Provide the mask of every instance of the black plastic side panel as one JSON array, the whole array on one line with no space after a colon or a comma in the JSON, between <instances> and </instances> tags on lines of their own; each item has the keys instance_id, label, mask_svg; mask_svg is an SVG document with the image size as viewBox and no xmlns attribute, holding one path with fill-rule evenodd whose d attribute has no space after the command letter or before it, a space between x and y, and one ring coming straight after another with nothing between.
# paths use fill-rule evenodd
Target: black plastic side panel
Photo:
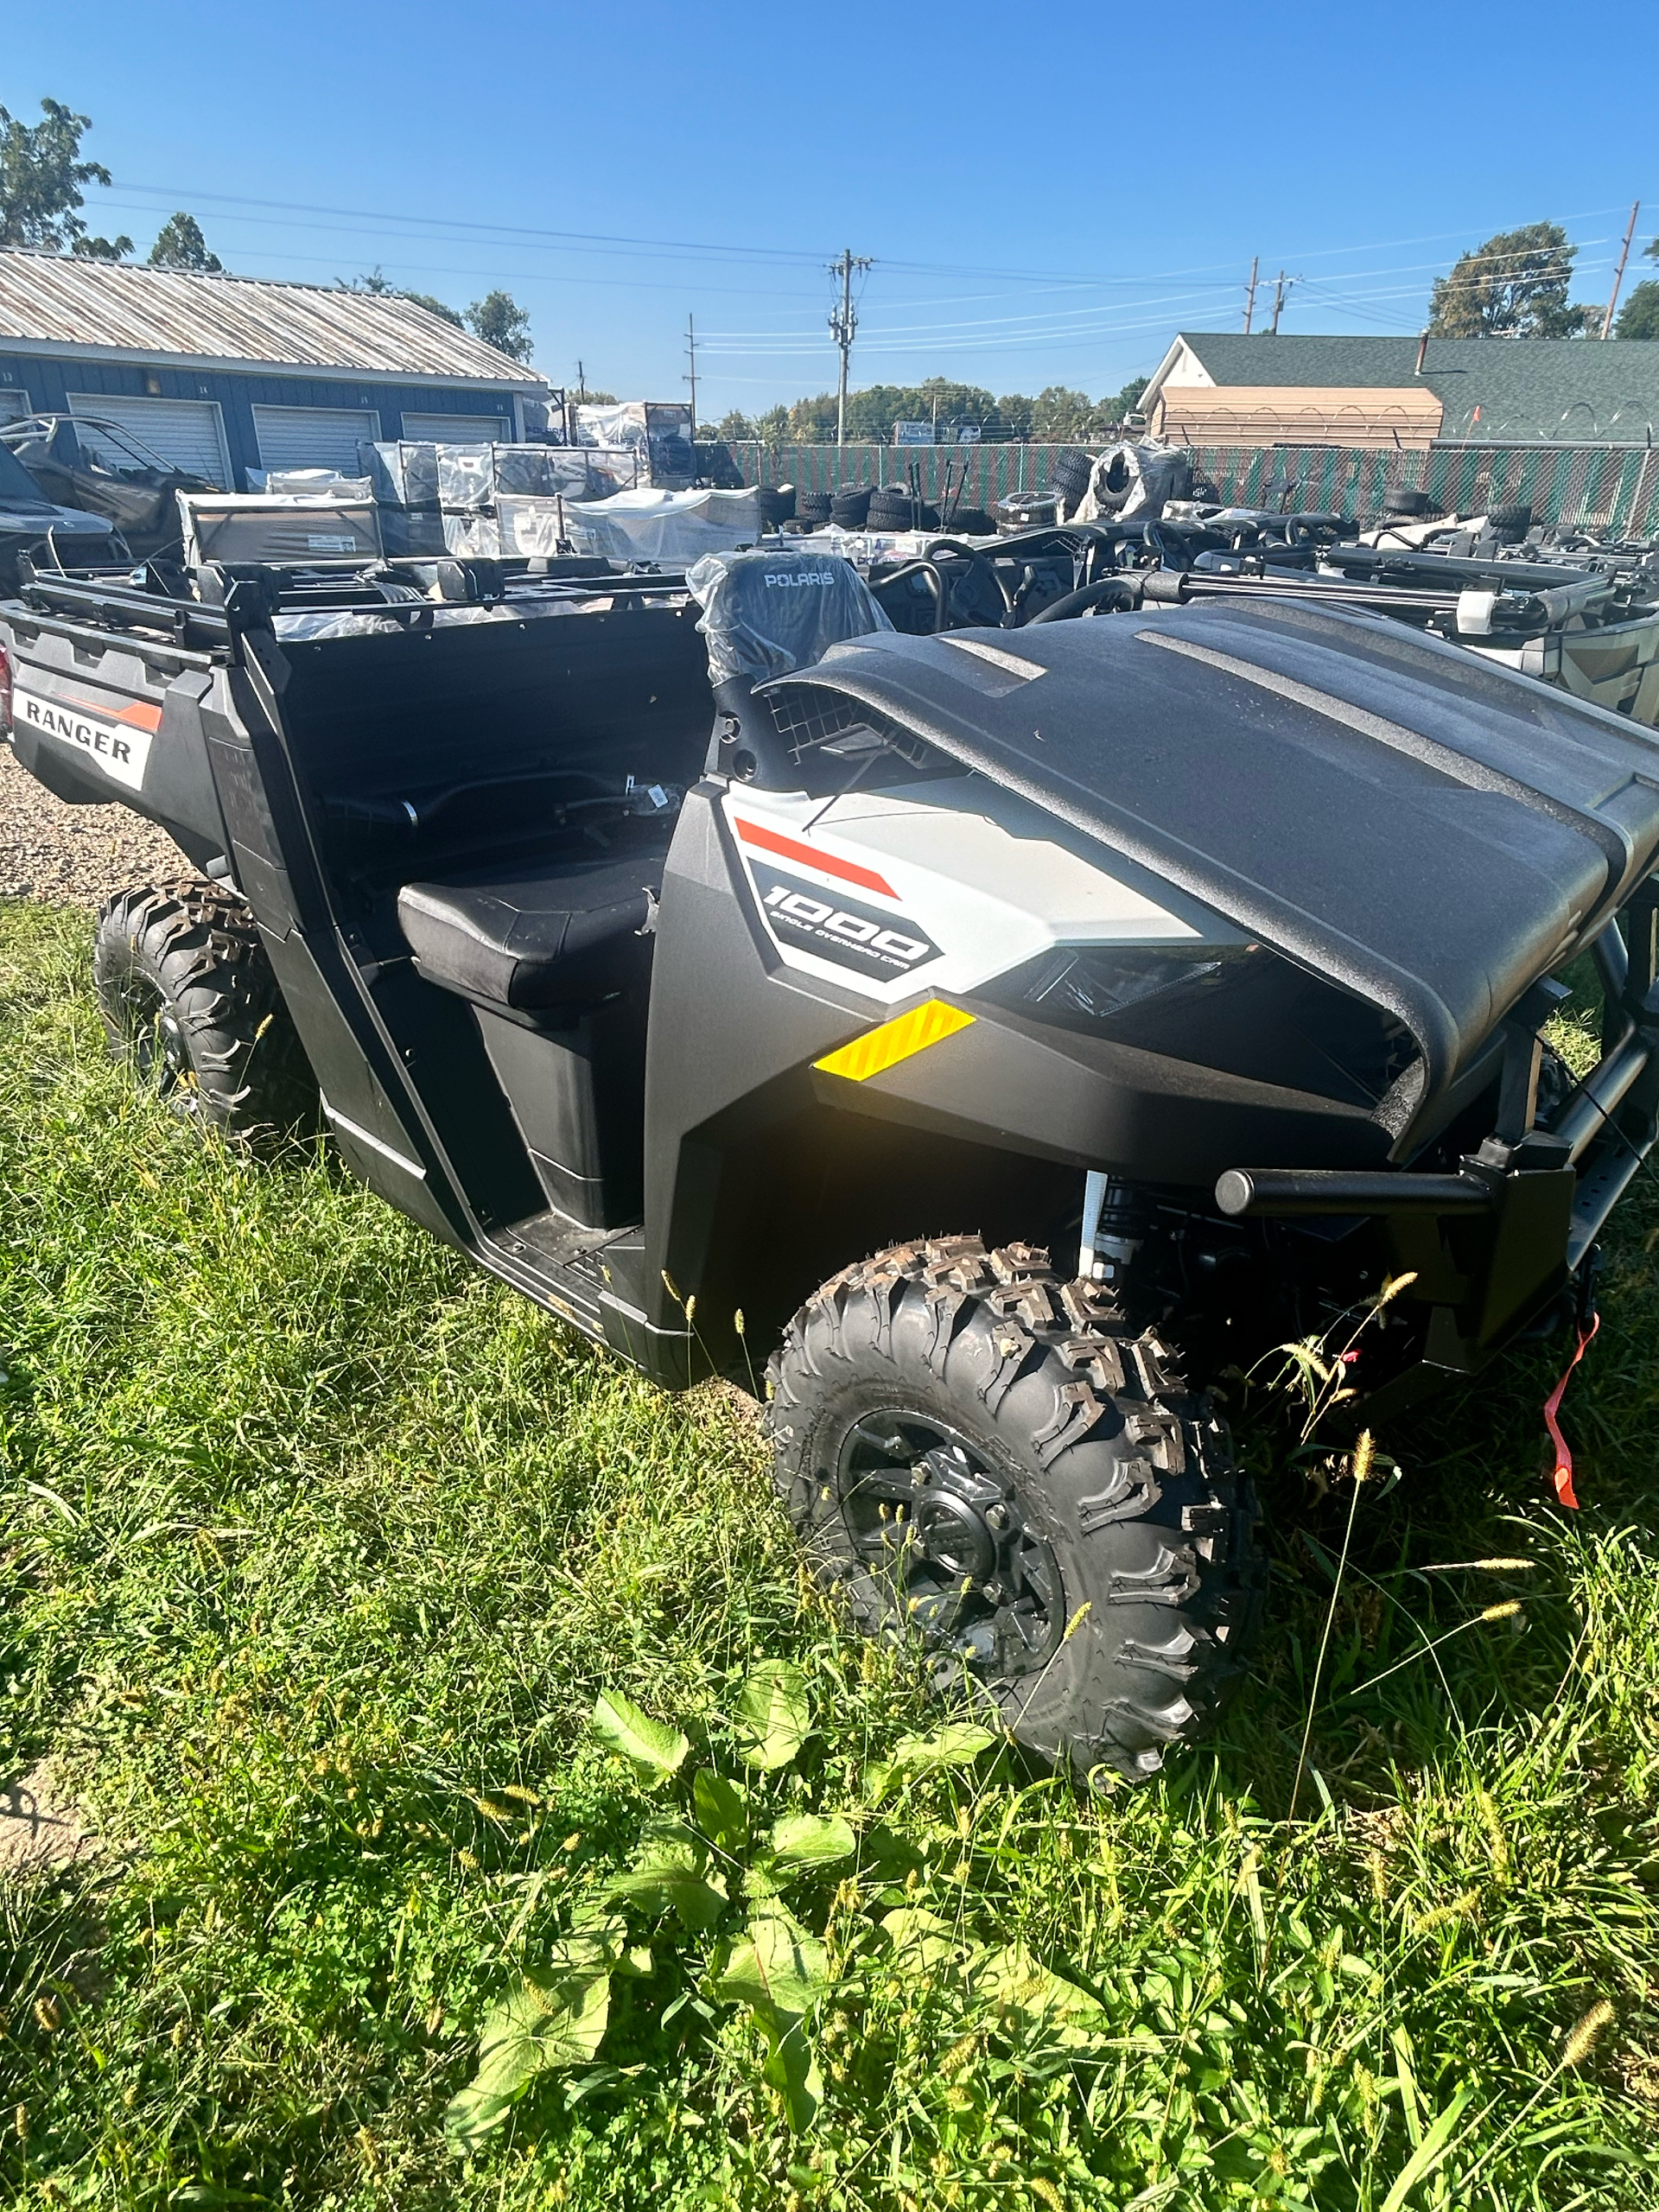
<instances>
[{"instance_id":1,"label":"black plastic side panel","mask_svg":"<svg viewBox=\"0 0 1659 2212\"><path fill-rule=\"evenodd\" d=\"M330 1126L349 1166L369 1186L448 1243L464 1243L464 1225L445 1205L416 1136L407 1128L313 957L310 945L297 929L280 937L261 930L276 977L326 1102Z\"/></svg>"},{"instance_id":2,"label":"black plastic side panel","mask_svg":"<svg viewBox=\"0 0 1659 2212\"><path fill-rule=\"evenodd\" d=\"M1112 1169L1132 1179L1189 1186L1207 1198L1217 1176L1243 1157L1257 1165L1383 1166L1389 1136L1369 1112L1140 1049L1029 1022L1003 1009L972 1001L976 1010L973 1025L863 1082L817 1072L814 1083L827 1104L1016 1150L1033 1151L1075 1166Z\"/></svg>"},{"instance_id":3,"label":"black plastic side panel","mask_svg":"<svg viewBox=\"0 0 1659 2212\"><path fill-rule=\"evenodd\" d=\"M549 1202L574 1220L592 1228L621 1228L639 1221L642 1205L644 1008L622 999L599 1008L558 1032L533 1029L476 1006L471 1013Z\"/></svg>"},{"instance_id":4,"label":"black plastic side panel","mask_svg":"<svg viewBox=\"0 0 1659 2212\"><path fill-rule=\"evenodd\" d=\"M226 851L226 838L207 752L200 709L219 676L200 654L171 654L115 637L92 645L82 635L9 617L0 632L12 658L16 687L116 722L136 709L160 715L149 736L141 787L130 788L99 770L95 754L79 755L65 743L32 729L24 715L17 714L12 744L20 765L69 804L118 804L165 829L199 868L205 868Z\"/></svg>"}]
</instances>

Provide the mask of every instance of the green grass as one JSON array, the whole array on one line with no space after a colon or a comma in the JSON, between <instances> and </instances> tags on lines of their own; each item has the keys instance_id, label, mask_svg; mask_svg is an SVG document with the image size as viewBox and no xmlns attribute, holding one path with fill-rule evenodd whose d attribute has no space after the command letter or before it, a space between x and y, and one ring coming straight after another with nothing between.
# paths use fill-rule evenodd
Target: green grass
<instances>
[{"instance_id":1,"label":"green grass","mask_svg":"<svg viewBox=\"0 0 1659 2212\"><path fill-rule=\"evenodd\" d=\"M1265 1473L1276 1582L1259 1674L1216 1738L1149 1788L1087 1799L994 1756L897 1785L872 1812L872 1769L906 1732L937 1727L907 1657L859 1645L801 1585L753 1427L716 1395L671 1401L408 1226L320 1156L263 1166L202 1147L105 1065L86 986L84 917L0 907L0 1782L49 1751L110 1843L88 1867L5 1889L0 1949L0 2199L22 2206L645 2207L1316 2206L1342 2212L1658 2204L1659 1567L1653 1179L1618 1218L1599 1341L1567 1399L1585 1510L1565 1516L1543 1491L1538 1407L1561 1357L1546 1346L1379 1440L1404 1471L1362 1491L1294 1828L1284 1821L1351 1490L1315 1497L1261 1420L1242 1432ZM626 1860L655 1797L588 1730L595 1695L614 1688L693 1738L696 1760L736 1772L730 1717L742 1676L766 1658L803 1669L817 1729L802 1755L755 1785L766 1812L855 1810L861 1857L790 1892L836 1983L808 2024L823 2096L810 2127L793 2135L751 2015L716 2000L721 1929L691 1936L629 1908L651 1974L618 1984L597 2066L545 2076L467 2164L445 2145L443 2108L474 2073L480 2024ZM1086 2021L999 1998L973 1962L1017 1943L1095 1997ZM879 1923L909 1905L945 1923L925 1964ZM1573 2023L1605 1999L1615 2017L1575 2065L1559 2064Z\"/></svg>"}]
</instances>

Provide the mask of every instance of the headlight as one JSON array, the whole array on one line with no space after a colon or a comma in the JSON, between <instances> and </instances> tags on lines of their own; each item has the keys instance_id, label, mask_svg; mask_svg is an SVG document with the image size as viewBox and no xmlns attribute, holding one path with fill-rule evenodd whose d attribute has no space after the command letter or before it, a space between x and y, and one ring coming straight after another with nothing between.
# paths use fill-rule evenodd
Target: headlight
<instances>
[{"instance_id":1,"label":"headlight","mask_svg":"<svg viewBox=\"0 0 1659 2212\"><path fill-rule=\"evenodd\" d=\"M1260 953L1259 946L1240 945L1163 948L1103 945L1059 947L1002 981L1016 988L1018 1001L1042 1011L1046 1018L1069 1025L1096 1028L1135 1006L1175 991L1195 997L1214 990L1240 961Z\"/></svg>"},{"instance_id":2,"label":"headlight","mask_svg":"<svg viewBox=\"0 0 1659 2212\"><path fill-rule=\"evenodd\" d=\"M981 995L994 1004L1037 1021L1285 1089L1376 1110L1420 1058L1410 1033L1392 1016L1258 943L1173 946L1072 945L1056 947L983 987Z\"/></svg>"}]
</instances>

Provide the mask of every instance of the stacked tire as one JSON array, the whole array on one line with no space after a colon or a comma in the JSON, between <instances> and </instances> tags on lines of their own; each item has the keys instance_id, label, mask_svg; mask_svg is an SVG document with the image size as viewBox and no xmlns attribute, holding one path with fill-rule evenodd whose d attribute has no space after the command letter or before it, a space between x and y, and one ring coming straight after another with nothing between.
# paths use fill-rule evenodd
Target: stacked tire
<instances>
[{"instance_id":1,"label":"stacked tire","mask_svg":"<svg viewBox=\"0 0 1659 2212\"><path fill-rule=\"evenodd\" d=\"M907 531L912 527L916 505L906 489L898 486L883 486L876 491L869 505L868 525L872 531L891 532Z\"/></svg>"},{"instance_id":2,"label":"stacked tire","mask_svg":"<svg viewBox=\"0 0 1659 2212\"><path fill-rule=\"evenodd\" d=\"M998 502L995 512L995 527L1001 535L1013 535L1030 529L1047 526L1058 522L1059 511L1058 499L1052 493L1027 493L1008 494Z\"/></svg>"},{"instance_id":3,"label":"stacked tire","mask_svg":"<svg viewBox=\"0 0 1659 2212\"><path fill-rule=\"evenodd\" d=\"M825 527L830 519L831 500L830 493L818 491L807 491L796 493L794 505L795 518L805 530L815 531Z\"/></svg>"},{"instance_id":4,"label":"stacked tire","mask_svg":"<svg viewBox=\"0 0 1659 2212\"><path fill-rule=\"evenodd\" d=\"M1049 487L1057 498L1061 514L1069 514L1076 509L1088 490L1093 466L1090 455L1079 450L1068 449L1055 456L1049 472Z\"/></svg>"},{"instance_id":5,"label":"stacked tire","mask_svg":"<svg viewBox=\"0 0 1659 2212\"><path fill-rule=\"evenodd\" d=\"M874 487L867 485L841 487L831 497L830 519L836 527L857 531L866 528Z\"/></svg>"},{"instance_id":6,"label":"stacked tire","mask_svg":"<svg viewBox=\"0 0 1659 2212\"><path fill-rule=\"evenodd\" d=\"M796 516L796 491L792 483L773 486L761 486L759 490L759 505L763 528L776 530Z\"/></svg>"}]
</instances>

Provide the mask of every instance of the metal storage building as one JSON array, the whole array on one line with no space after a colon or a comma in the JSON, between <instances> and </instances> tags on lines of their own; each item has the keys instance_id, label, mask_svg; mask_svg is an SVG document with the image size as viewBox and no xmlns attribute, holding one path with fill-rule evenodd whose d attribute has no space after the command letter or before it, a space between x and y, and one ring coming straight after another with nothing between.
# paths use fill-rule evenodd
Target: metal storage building
<instances>
[{"instance_id":1,"label":"metal storage building","mask_svg":"<svg viewBox=\"0 0 1659 2212\"><path fill-rule=\"evenodd\" d=\"M527 415L546 404L549 386L531 371L413 302L387 296L0 250L0 420L39 411L103 416L118 423L167 459L227 489L246 489L249 468L328 465L355 470L360 439L522 440Z\"/></svg>"}]
</instances>

